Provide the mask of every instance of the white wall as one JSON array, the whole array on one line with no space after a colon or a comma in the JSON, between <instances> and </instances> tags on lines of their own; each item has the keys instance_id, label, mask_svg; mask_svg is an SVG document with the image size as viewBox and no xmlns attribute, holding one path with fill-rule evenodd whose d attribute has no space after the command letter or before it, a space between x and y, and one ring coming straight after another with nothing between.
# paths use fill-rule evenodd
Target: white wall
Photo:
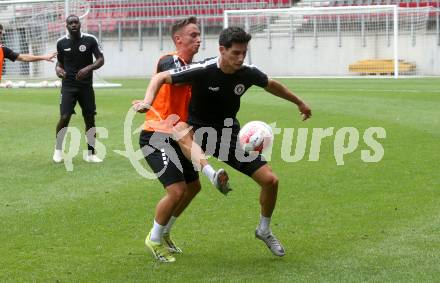
<instances>
[{"instance_id":1,"label":"white wall","mask_svg":"<svg viewBox=\"0 0 440 283\"><path fill-rule=\"evenodd\" d=\"M122 46L122 51L120 51L119 44L117 41L111 40L104 40L102 44L104 49L105 63L104 67L100 71L100 75L113 77L140 76L151 76L156 66L158 59L165 54L175 50L171 39L164 38L163 45L163 50L160 50L160 44L157 38L144 38L143 43L143 49L141 52L139 45L140 45L138 39L124 39ZM200 48L197 57L200 60L206 57L212 57L217 55L217 38L211 38L206 41L206 49Z\"/></svg>"},{"instance_id":2,"label":"white wall","mask_svg":"<svg viewBox=\"0 0 440 283\"><path fill-rule=\"evenodd\" d=\"M256 38L252 39L251 52L252 63L260 67L272 76L315 76L320 75L325 76L354 75L348 72L348 65L364 59L393 59L393 40L388 47L386 37L367 37L365 47L362 46L362 41L360 37L354 38L350 38L346 37L342 38L342 46L338 48L338 42L336 37L328 37L318 38L317 47L315 47L315 39L311 37L305 38L296 38L294 48L291 48L291 44L287 38L277 38L272 40L272 48L268 49L268 43L267 39L261 38ZM436 43L436 37L432 35L428 36L421 36L417 39L415 47L411 46L411 40L408 35L399 37L399 58L415 63L417 67L417 73L423 75L440 75L440 47Z\"/></svg>"},{"instance_id":3,"label":"white wall","mask_svg":"<svg viewBox=\"0 0 440 283\"><path fill-rule=\"evenodd\" d=\"M251 63L256 65L271 76L331 76L354 75L348 72L348 65L363 59L393 59L393 45L387 46L385 36L380 37L367 37L366 42L366 47L362 47L361 37L342 37L342 47L338 47L338 43L336 37L324 37L318 38L317 47L315 47L315 40L311 37L296 38L293 49L288 37L272 38L272 48L268 49L268 40L264 37L254 37L251 42L250 51ZM103 40L105 64L99 71L100 75L106 77L151 76L159 57L167 52L173 50L173 45L170 39L164 38L162 51L157 38L144 38L143 51L139 51L139 43L137 39L123 38L122 51L119 50L119 43L115 40ZM399 40L399 58L416 63L418 74L423 75L440 75L440 48L437 44L437 39L435 35L418 35L416 45L412 48L411 41L408 35L402 35ZM218 37L210 37L206 39L206 48L199 50L196 60L218 55ZM49 74L53 74L53 66L45 66Z\"/></svg>"}]
</instances>

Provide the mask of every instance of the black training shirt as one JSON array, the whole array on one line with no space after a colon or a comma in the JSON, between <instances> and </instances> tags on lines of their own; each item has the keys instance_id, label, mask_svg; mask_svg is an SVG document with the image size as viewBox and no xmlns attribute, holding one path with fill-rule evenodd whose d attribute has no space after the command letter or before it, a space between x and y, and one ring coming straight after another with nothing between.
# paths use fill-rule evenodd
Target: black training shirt
<instances>
[{"instance_id":1,"label":"black training shirt","mask_svg":"<svg viewBox=\"0 0 440 283\"><path fill-rule=\"evenodd\" d=\"M76 40L71 39L69 34L57 40L57 57L58 61L63 67L66 73L65 79L63 79L63 83L74 84L92 84L93 80L93 72L91 72L89 76L78 82L75 78L79 70L93 63L93 55L97 58L103 56L102 51L95 36L85 33L81 33L80 38Z\"/></svg>"},{"instance_id":2,"label":"black training shirt","mask_svg":"<svg viewBox=\"0 0 440 283\"><path fill-rule=\"evenodd\" d=\"M4 58L6 58L14 62L17 58L19 55L19 54L8 48L4 46L0 45L3 50Z\"/></svg>"},{"instance_id":3,"label":"black training shirt","mask_svg":"<svg viewBox=\"0 0 440 283\"><path fill-rule=\"evenodd\" d=\"M188 122L192 124L209 125L223 127L225 118L232 118L236 121L236 115L240 107L240 99L247 89L254 85L264 88L268 86L268 79L267 75L254 66L244 64L239 70L232 74L227 74L223 73L218 64L219 57L215 57L201 62L192 64L171 70L172 83L190 83L192 86L192 96L189 108L189 117Z\"/></svg>"}]
</instances>

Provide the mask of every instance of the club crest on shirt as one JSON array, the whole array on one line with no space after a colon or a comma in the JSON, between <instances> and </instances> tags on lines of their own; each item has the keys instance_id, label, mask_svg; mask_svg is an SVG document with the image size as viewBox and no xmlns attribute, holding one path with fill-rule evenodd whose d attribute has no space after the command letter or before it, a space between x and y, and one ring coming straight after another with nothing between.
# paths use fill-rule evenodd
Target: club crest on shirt
<instances>
[{"instance_id":1,"label":"club crest on shirt","mask_svg":"<svg viewBox=\"0 0 440 283\"><path fill-rule=\"evenodd\" d=\"M79 51L82 52L86 51L86 46L84 45L80 45L79 47Z\"/></svg>"},{"instance_id":2,"label":"club crest on shirt","mask_svg":"<svg viewBox=\"0 0 440 283\"><path fill-rule=\"evenodd\" d=\"M237 84L234 89L234 93L237 95L239 95L243 94L244 90L245 90L245 86L242 84Z\"/></svg>"}]
</instances>

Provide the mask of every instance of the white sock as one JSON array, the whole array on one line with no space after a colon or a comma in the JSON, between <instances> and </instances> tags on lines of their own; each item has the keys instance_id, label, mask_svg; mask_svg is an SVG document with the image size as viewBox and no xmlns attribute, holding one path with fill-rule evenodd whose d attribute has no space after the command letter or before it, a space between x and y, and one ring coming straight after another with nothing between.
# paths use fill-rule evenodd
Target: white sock
<instances>
[{"instance_id":1,"label":"white sock","mask_svg":"<svg viewBox=\"0 0 440 283\"><path fill-rule=\"evenodd\" d=\"M207 164L209 165L204 166L202 170L202 171L208 178L213 184L214 182L214 176L216 172L211 165Z\"/></svg>"},{"instance_id":2,"label":"white sock","mask_svg":"<svg viewBox=\"0 0 440 283\"><path fill-rule=\"evenodd\" d=\"M153 227L151 231L150 240L156 243L161 243L162 235L163 235L163 231L165 227L159 224L155 221L154 222Z\"/></svg>"},{"instance_id":3,"label":"white sock","mask_svg":"<svg viewBox=\"0 0 440 283\"><path fill-rule=\"evenodd\" d=\"M270 226L271 217L266 217L262 215L260 217L260 223L258 227L258 231L262 234L267 234L271 233Z\"/></svg>"},{"instance_id":4,"label":"white sock","mask_svg":"<svg viewBox=\"0 0 440 283\"><path fill-rule=\"evenodd\" d=\"M169 234L174 223L177 219L177 217L173 216L171 216L170 220L168 222L163 231L163 234Z\"/></svg>"}]
</instances>

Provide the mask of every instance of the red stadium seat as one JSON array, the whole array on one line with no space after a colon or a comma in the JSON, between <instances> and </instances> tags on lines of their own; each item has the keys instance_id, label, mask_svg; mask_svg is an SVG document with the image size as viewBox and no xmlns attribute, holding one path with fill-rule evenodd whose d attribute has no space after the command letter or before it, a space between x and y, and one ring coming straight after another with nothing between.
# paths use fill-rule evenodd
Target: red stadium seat
<instances>
[{"instance_id":1,"label":"red stadium seat","mask_svg":"<svg viewBox=\"0 0 440 283\"><path fill-rule=\"evenodd\" d=\"M142 23L148 23L152 24L167 21L171 22L180 17L195 15L196 16L209 16L205 22L211 24L219 25L223 19L223 11L226 9L252 9L261 8L290 7L290 0L236 0L232 1L228 0L194 0L152 1L136 3L136 1L123 1L110 0L104 1L92 0L88 0L91 7L89 18L98 20L102 22L102 29L110 31L117 28L116 20L122 21L125 29L132 29L137 28L137 23L140 18ZM90 24L90 29L96 29L98 24Z\"/></svg>"}]
</instances>

